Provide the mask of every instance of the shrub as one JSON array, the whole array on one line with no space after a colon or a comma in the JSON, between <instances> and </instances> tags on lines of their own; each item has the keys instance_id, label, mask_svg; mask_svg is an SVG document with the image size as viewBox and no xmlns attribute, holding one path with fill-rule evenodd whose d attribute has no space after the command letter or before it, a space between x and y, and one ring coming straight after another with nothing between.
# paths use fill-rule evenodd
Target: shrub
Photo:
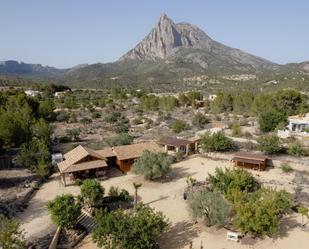
<instances>
[{"instance_id":1,"label":"shrub","mask_svg":"<svg viewBox=\"0 0 309 249\"><path fill-rule=\"evenodd\" d=\"M213 134L207 133L201 138L201 145L204 150L208 152L213 151L225 151L232 150L234 147L234 145L231 139L225 136L223 132L218 132Z\"/></svg>"},{"instance_id":2,"label":"shrub","mask_svg":"<svg viewBox=\"0 0 309 249\"><path fill-rule=\"evenodd\" d=\"M281 166L281 170L285 173L288 173L293 172L293 168L287 163L281 163L280 168Z\"/></svg>"},{"instance_id":3,"label":"shrub","mask_svg":"<svg viewBox=\"0 0 309 249\"><path fill-rule=\"evenodd\" d=\"M70 119L70 115L66 112L64 111L62 111L58 113L56 117L56 120L59 122L65 122L69 120Z\"/></svg>"},{"instance_id":4,"label":"shrub","mask_svg":"<svg viewBox=\"0 0 309 249\"><path fill-rule=\"evenodd\" d=\"M296 142L289 144L287 151L288 154L291 155L300 157L303 156L307 156L309 155L309 151L305 149L301 143L297 141Z\"/></svg>"},{"instance_id":5,"label":"shrub","mask_svg":"<svg viewBox=\"0 0 309 249\"><path fill-rule=\"evenodd\" d=\"M142 118L141 117L137 117L133 119L132 122L134 125L138 125L143 123Z\"/></svg>"},{"instance_id":6,"label":"shrub","mask_svg":"<svg viewBox=\"0 0 309 249\"><path fill-rule=\"evenodd\" d=\"M127 145L132 144L133 140L133 137L127 133L120 133L115 136L107 139L106 141L108 145L112 147L114 146Z\"/></svg>"},{"instance_id":7,"label":"shrub","mask_svg":"<svg viewBox=\"0 0 309 249\"><path fill-rule=\"evenodd\" d=\"M198 112L199 113L195 114L194 118L193 116L192 124L200 128L202 128L206 125L205 124L209 123L209 119L204 115L202 113Z\"/></svg>"},{"instance_id":8,"label":"shrub","mask_svg":"<svg viewBox=\"0 0 309 249\"><path fill-rule=\"evenodd\" d=\"M260 150L269 154L275 154L279 153L282 149L280 144L280 140L278 136L276 135L264 135L258 138L258 140L259 145L258 146L259 150Z\"/></svg>"},{"instance_id":9,"label":"shrub","mask_svg":"<svg viewBox=\"0 0 309 249\"><path fill-rule=\"evenodd\" d=\"M216 191L212 192L205 190L198 190L198 191L190 193L188 197L188 203L193 216L195 219L199 218L203 220L206 226L211 226L215 225L219 226L223 226L229 223L231 216L231 208L221 195L220 193Z\"/></svg>"},{"instance_id":10,"label":"shrub","mask_svg":"<svg viewBox=\"0 0 309 249\"><path fill-rule=\"evenodd\" d=\"M133 249L137 248L142 249L150 249L155 248L156 240L168 227L168 222L164 215L160 212L156 212L150 207L142 205L138 205L133 213L127 212L121 209L111 212L103 210L98 211L95 218L97 223L97 226L93 234L93 240L97 245L98 247L111 248L115 248L115 244L120 249Z\"/></svg>"},{"instance_id":11,"label":"shrub","mask_svg":"<svg viewBox=\"0 0 309 249\"><path fill-rule=\"evenodd\" d=\"M109 191L108 195L112 197L118 197L120 194L119 188L117 187L111 186L109 190Z\"/></svg>"},{"instance_id":12,"label":"shrub","mask_svg":"<svg viewBox=\"0 0 309 249\"><path fill-rule=\"evenodd\" d=\"M88 124L92 122L92 119L88 117L82 117L80 120L81 123L84 124Z\"/></svg>"},{"instance_id":13,"label":"shrub","mask_svg":"<svg viewBox=\"0 0 309 249\"><path fill-rule=\"evenodd\" d=\"M175 133L179 133L187 129L187 123L181 120L177 120L175 121L170 125L170 129Z\"/></svg>"},{"instance_id":14,"label":"shrub","mask_svg":"<svg viewBox=\"0 0 309 249\"><path fill-rule=\"evenodd\" d=\"M73 195L69 194L66 195L58 196L53 200L48 202L47 207L50 213L51 213L51 217L54 223L58 226L60 226L64 228L73 228L77 222L77 218L80 216L81 212L81 205L77 202L75 200Z\"/></svg>"},{"instance_id":15,"label":"shrub","mask_svg":"<svg viewBox=\"0 0 309 249\"><path fill-rule=\"evenodd\" d=\"M232 131L232 135L238 137L242 136L242 130L240 125L236 123L233 123L231 126Z\"/></svg>"},{"instance_id":16,"label":"shrub","mask_svg":"<svg viewBox=\"0 0 309 249\"><path fill-rule=\"evenodd\" d=\"M144 151L141 157L134 163L133 168L133 172L137 174L144 175L145 179L149 180L153 180L164 176L171 170L171 166L172 158L166 154L164 153L155 153L148 150Z\"/></svg>"},{"instance_id":17,"label":"shrub","mask_svg":"<svg viewBox=\"0 0 309 249\"><path fill-rule=\"evenodd\" d=\"M92 119L97 119L102 117L100 116L102 116L100 112L93 112L91 115Z\"/></svg>"}]
</instances>

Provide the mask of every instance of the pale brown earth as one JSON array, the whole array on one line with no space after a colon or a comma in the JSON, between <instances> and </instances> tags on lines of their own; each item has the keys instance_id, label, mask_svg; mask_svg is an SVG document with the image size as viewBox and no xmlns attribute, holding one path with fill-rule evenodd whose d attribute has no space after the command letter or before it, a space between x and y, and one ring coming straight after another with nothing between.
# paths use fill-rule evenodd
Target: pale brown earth
<instances>
[{"instance_id":1,"label":"pale brown earth","mask_svg":"<svg viewBox=\"0 0 309 249\"><path fill-rule=\"evenodd\" d=\"M222 229L217 230L213 228L204 228L202 224L195 224L188 211L186 203L183 199L183 191L186 186L186 177L191 176L201 181L205 179L208 173L214 173L216 167L233 167L230 161L230 155L226 155L220 156L226 160L215 159L219 154L211 154L212 158L207 158L196 156L173 165L173 169L169 176L166 180L159 182L152 182L144 181L143 178L132 174L123 175L119 174L105 181L101 182L107 192L110 186L116 186L127 189L132 194L134 193L133 182L139 182L143 184L138 193L139 200L164 213L168 218L171 224L170 230L161 237L159 241L161 248L165 249L188 248L191 241L193 242L193 248L199 249L202 242L204 248L214 249L223 248L227 249L246 248L267 249L271 248L286 249L290 248L307 249L309 244L309 233L299 229L300 219L299 215L294 214L286 217L281 228L280 237L273 239L268 238L257 240L246 238L239 243L226 240L226 230ZM79 188L74 186L63 187L55 176L48 183L44 184L33 199L32 199L28 208L20 217L23 223L23 227L29 235L26 236L38 236L47 231L51 231L52 224L45 206L48 200L52 199L58 194L68 193L79 194ZM278 188L285 188L289 191L293 192L293 185L288 183L292 180L295 173L287 174L282 173L280 169L275 167L264 172L259 172L251 171L261 182L275 180L276 182L268 185L274 186L278 185ZM96 248L89 235L79 246L80 249ZM296 165L297 168L308 171L306 165ZM308 184L306 187L308 191Z\"/></svg>"}]
</instances>

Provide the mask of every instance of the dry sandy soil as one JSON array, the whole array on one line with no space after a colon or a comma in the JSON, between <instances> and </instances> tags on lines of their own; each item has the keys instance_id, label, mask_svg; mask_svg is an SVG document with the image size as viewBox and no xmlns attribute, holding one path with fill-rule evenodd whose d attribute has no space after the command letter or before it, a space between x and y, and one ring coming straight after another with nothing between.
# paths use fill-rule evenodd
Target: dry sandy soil
<instances>
[{"instance_id":1,"label":"dry sandy soil","mask_svg":"<svg viewBox=\"0 0 309 249\"><path fill-rule=\"evenodd\" d=\"M189 248L189 243L193 241L193 248L199 249L202 242L204 248L214 249L223 248L227 249L246 248L267 249L271 248L286 249L290 248L307 249L309 244L309 231L303 231L298 227L301 218L297 215L291 215L284 220L280 234L276 239L266 238L262 240L256 240L247 238L238 243L226 240L226 230L222 229L217 230L213 228L209 229L204 228L201 224L195 224L189 214L186 203L183 199L183 191L186 186L186 177L191 176L199 180L204 180L209 173L213 173L216 167L233 167L231 161L212 158L193 157L173 165L173 169L168 178L162 182L150 182L144 181L141 177L131 174L116 176L101 182L107 192L110 186L116 186L127 189L132 194L134 193L133 182L141 182L142 186L139 191L139 200L164 213L168 218L171 224L170 230L160 238L160 246L164 249ZM46 202L58 194L67 193L79 194L79 188L74 186L64 188L60 183L56 176L43 186L31 201L28 208L20 217L23 223L23 227L28 233L27 237L37 237L42 235L48 231L52 231L53 227L45 206ZM275 168L264 172L253 172L262 182L264 181L273 186L278 185L278 187L293 191L293 183L287 184L293 180L293 173L288 175L281 173L280 169ZM80 249L86 249L97 248L92 242L89 235L79 246ZM306 169L305 165L298 166ZM275 183L269 182L273 180L277 180Z\"/></svg>"}]
</instances>

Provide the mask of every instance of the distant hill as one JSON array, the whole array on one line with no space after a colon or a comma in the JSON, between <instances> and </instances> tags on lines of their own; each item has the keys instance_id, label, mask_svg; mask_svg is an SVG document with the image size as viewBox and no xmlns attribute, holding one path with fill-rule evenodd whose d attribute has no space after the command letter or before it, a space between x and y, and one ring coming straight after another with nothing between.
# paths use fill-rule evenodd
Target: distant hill
<instances>
[{"instance_id":1,"label":"distant hill","mask_svg":"<svg viewBox=\"0 0 309 249\"><path fill-rule=\"evenodd\" d=\"M57 69L53 67L45 66L40 65L42 64L29 64L12 60L7 60L9 61L0 61L0 75L9 75L30 76L45 76L62 75L64 74L66 70L58 69Z\"/></svg>"}]
</instances>

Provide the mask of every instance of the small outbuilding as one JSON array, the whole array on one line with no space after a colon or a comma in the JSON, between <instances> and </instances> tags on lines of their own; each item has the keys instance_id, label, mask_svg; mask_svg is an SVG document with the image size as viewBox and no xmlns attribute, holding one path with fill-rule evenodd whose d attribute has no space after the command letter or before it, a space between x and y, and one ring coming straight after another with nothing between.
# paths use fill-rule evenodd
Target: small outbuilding
<instances>
[{"instance_id":1,"label":"small outbuilding","mask_svg":"<svg viewBox=\"0 0 309 249\"><path fill-rule=\"evenodd\" d=\"M162 137L157 143L162 146L164 146L164 150L166 153L171 152L180 152L184 153L185 156L188 156L190 154L195 153L198 149L198 143L200 139L198 138L187 139L183 139L172 137Z\"/></svg>"},{"instance_id":2,"label":"small outbuilding","mask_svg":"<svg viewBox=\"0 0 309 249\"><path fill-rule=\"evenodd\" d=\"M257 170L264 171L266 167L268 158L264 155L262 154L258 154L243 152L239 152L235 154L232 160L233 161L235 162L235 166L252 169Z\"/></svg>"}]
</instances>

